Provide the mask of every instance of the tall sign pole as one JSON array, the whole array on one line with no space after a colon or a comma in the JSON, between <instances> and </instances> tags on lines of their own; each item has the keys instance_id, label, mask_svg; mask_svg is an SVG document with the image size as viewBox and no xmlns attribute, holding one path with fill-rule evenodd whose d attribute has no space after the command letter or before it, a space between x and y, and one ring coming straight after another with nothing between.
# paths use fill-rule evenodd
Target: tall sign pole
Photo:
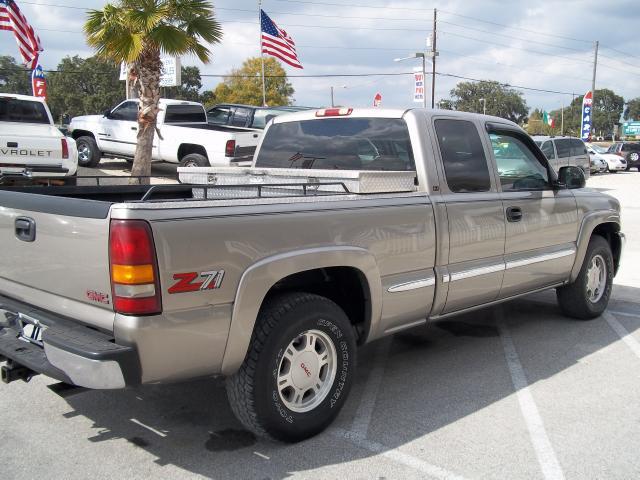
<instances>
[{"instance_id":1,"label":"tall sign pole","mask_svg":"<svg viewBox=\"0 0 640 480\"><path fill-rule=\"evenodd\" d=\"M261 9L262 0L258 0L259 27L259 44L260 48L259 49L261 61L261 76L262 86L263 106L267 106L266 97L265 75L264 58L263 50L262 45L262 7Z\"/></svg>"},{"instance_id":2,"label":"tall sign pole","mask_svg":"<svg viewBox=\"0 0 640 480\"><path fill-rule=\"evenodd\" d=\"M592 83L591 92L592 96L591 98L592 102L592 106L595 106L594 99L595 101L595 85L596 79L597 63L598 57L599 41L596 41L595 44L594 61L593 70ZM594 127L593 116L592 114L591 128L595 131Z\"/></svg>"},{"instance_id":3,"label":"tall sign pole","mask_svg":"<svg viewBox=\"0 0 640 480\"><path fill-rule=\"evenodd\" d=\"M436 71L437 42L437 9L434 8L433 26L433 30L432 35L433 35L432 44L432 80L431 103L432 110L435 106L435 93Z\"/></svg>"}]
</instances>

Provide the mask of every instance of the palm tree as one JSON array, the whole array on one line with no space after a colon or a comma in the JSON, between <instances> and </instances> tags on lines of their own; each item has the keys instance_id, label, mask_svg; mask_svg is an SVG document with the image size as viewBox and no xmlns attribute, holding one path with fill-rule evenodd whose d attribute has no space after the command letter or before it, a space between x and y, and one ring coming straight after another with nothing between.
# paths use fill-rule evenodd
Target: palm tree
<instances>
[{"instance_id":1,"label":"palm tree","mask_svg":"<svg viewBox=\"0 0 640 480\"><path fill-rule=\"evenodd\" d=\"M128 75L140 100L138 120L137 144L131 176L150 176L152 149L160 97L161 53L173 56L195 54L203 63L208 63L211 53L202 43L219 43L222 37L221 27L214 17L212 4L203 0L121 0L116 3L105 5L102 10L90 10L84 28L88 44L96 50L98 56L117 63L126 62L129 66ZM130 183L139 183L132 179Z\"/></svg>"}]
</instances>

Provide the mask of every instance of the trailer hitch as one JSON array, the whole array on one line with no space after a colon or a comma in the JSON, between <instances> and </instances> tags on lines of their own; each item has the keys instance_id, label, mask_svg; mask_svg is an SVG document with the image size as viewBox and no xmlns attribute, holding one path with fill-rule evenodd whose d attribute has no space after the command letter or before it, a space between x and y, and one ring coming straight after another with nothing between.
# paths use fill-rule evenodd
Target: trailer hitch
<instances>
[{"instance_id":1,"label":"trailer hitch","mask_svg":"<svg viewBox=\"0 0 640 480\"><path fill-rule=\"evenodd\" d=\"M32 377L38 375L38 373L26 367L16 364L9 359L7 365L0 367L0 378L3 383L7 384L17 380L22 380L26 382L30 381Z\"/></svg>"}]
</instances>

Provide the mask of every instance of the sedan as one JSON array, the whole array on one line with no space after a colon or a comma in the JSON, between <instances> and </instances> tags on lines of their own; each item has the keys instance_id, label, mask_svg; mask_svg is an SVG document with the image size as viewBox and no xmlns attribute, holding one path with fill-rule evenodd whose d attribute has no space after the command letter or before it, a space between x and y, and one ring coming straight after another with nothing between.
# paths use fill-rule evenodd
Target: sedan
<instances>
[{"instance_id":1,"label":"sedan","mask_svg":"<svg viewBox=\"0 0 640 480\"><path fill-rule=\"evenodd\" d=\"M591 158L595 155L606 162L608 171L613 173L617 173L619 171L627 169L627 163L625 159L620 156L613 153L608 152L607 148L598 145L587 143L586 146Z\"/></svg>"}]
</instances>

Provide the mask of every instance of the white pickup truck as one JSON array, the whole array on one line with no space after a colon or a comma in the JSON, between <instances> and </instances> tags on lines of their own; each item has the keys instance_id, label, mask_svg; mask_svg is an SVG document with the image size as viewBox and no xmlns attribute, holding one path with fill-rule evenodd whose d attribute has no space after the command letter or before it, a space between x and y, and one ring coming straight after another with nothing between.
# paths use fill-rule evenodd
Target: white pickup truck
<instances>
[{"instance_id":1,"label":"white pickup truck","mask_svg":"<svg viewBox=\"0 0 640 480\"><path fill-rule=\"evenodd\" d=\"M250 161L262 133L251 129L213 125L209 124L204 107L200 103L177 100L161 99L157 123L157 133L154 139L152 160L178 163L182 166L193 166L228 165L244 161ZM102 115L93 115L73 117L68 130L78 144L78 162L80 166L91 167L97 166L102 157L110 157L132 159L135 153L138 129L138 100L127 100Z\"/></svg>"},{"instance_id":2,"label":"white pickup truck","mask_svg":"<svg viewBox=\"0 0 640 480\"><path fill-rule=\"evenodd\" d=\"M43 98L14 94L0 93L0 174L4 180L11 177L26 178L42 176L47 177L75 177L77 168L77 155L75 142L71 138L66 138L62 132L54 126L51 114Z\"/></svg>"}]
</instances>

